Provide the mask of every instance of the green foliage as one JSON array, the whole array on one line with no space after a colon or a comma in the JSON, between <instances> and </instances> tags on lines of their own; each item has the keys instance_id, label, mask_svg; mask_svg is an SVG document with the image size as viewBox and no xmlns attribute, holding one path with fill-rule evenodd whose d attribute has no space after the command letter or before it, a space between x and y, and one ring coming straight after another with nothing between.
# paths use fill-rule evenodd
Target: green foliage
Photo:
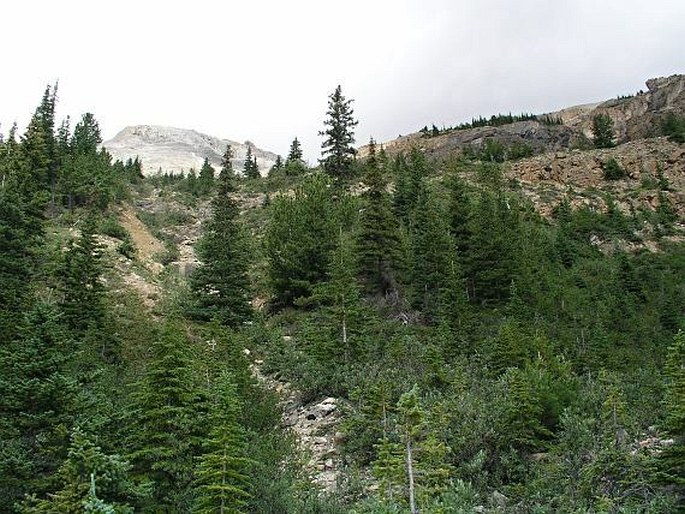
<instances>
[{"instance_id":1,"label":"green foliage","mask_svg":"<svg viewBox=\"0 0 685 514\"><path fill-rule=\"evenodd\" d=\"M673 141L680 144L685 143L685 118L676 116L674 113L668 113L662 123L662 134L668 137Z\"/></svg>"},{"instance_id":2,"label":"green foliage","mask_svg":"<svg viewBox=\"0 0 685 514\"><path fill-rule=\"evenodd\" d=\"M152 484L152 494L149 507L163 508L168 512L188 512L192 502L193 464L195 456L199 455L199 443L197 439L203 422L202 403L197 380L194 375L187 343L183 333L185 328L177 322L167 322L161 326L156 338L150 349L150 358L141 381L137 385L128 417L130 425L131 440L128 444L134 477Z\"/></svg>"},{"instance_id":3,"label":"green foliage","mask_svg":"<svg viewBox=\"0 0 685 514\"><path fill-rule=\"evenodd\" d=\"M357 246L360 275L369 293L383 296L397 292L403 265L402 251L399 230L399 225L392 211L391 197L386 190L387 184L383 175L384 170L380 168L375 150L375 143L372 139L369 145L369 156L365 164L366 170L364 178L364 183L367 189L362 195L364 203L359 222L359 230L357 236Z\"/></svg>"},{"instance_id":4,"label":"green foliage","mask_svg":"<svg viewBox=\"0 0 685 514\"><path fill-rule=\"evenodd\" d=\"M89 215L83 221L81 228L81 234L77 241L70 241L64 256L64 260L60 275L61 279L63 296L61 306L67 326L78 333L82 333L89 329L102 328L104 317L104 289L100 279L102 273L101 256L101 251L95 236L96 222L93 216Z\"/></svg>"},{"instance_id":5,"label":"green foliage","mask_svg":"<svg viewBox=\"0 0 685 514\"><path fill-rule=\"evenodd\" d=\"M607 162L602 165L603 175L604 180L618 180L624 178L626 174L625 170L620 166L616 160L612 156Z\"/></svg>"},{"instance_id":6,"label":"green foliage","mask_svg":"<svg viewBox=\"0 0 685 514\"><path fill-rule=\"evenodd\" d=\"M3 394L0 398L0 449L0 465L2 510L6 511L25 493L43 494L51 488L51 477L65 456L67 429L73 421L77 407L76 401L79 384L68 371L68 364L76 349L74 342L68 338L59 322L59 316L52 306L41 302L33 305L20 325L16 339L5 341L0 351L0 384Z\"/></svg>"},{"instance_id":7,"label":"green foliage","mask_svg":"<svg viewBox=\"0 0 685 514\"><path fill-rule=\"evenodd\" d=\"M256 156L253 156L251 144L247 144L247 150L245 159L243 167L243 172L244 176L250 179L255 179L260 177L259 169L257 163Z\"/></svg>"},{"instance_id":8,"label":"green foliage","mask_svg":"<svg viewBox=\"0 0 685 514\"><path fill-rule=\"evenodd\" d=\"M249 248L243 228L238 219L239 209L236 200L231 196L235 191L233 180L225 173L223 178L219 178L219 185L211 204L212 216L205 224L202 238L198 244L198 255L201 265L191 274L190 283L194 298L194 304L190 308L191 314L199 319L207 321L214 318L226 325L235 326L249 319L251 315L251 299L249 278L247 273L249 264Z\"/></svg>"},{"instance_id":9,"label":"green foliage","mask_svg":"<svg viewBox=\"0 0 685 514\"><path fill-rule=\"evenodd\" d=\"M91 438L77 427L72 433L67 459L58 470L57 475L62 488L45 499L29 498L20 510L25 513L72 513L91 512L125 514L134 512L126 502L138 494L128 477L130 465L118 455L107 455L95 444Z\"/></svg>"},{"instance_id":10,"label":"green foliage","mask_svg":"<svg viewBox=\"0 0 685 514\"><path fill-rule=\"evenodd\" d=\"M615 140L616 136L614 128L614 123L611 117L605 113L601 113L593 116L592 123L592 134L593 136L592 141L595 148L610 148L615 146Z\"/></svg>"},{"instance_id":11,"label":"green foliage","mask_svg":"<svg viewBox=\"0 0 685 514\"><path fill-rule=\"evenodd\" d=\"M211 193L214 189L214 179L215 171L209 162L206 157L200 170L197 183L198 189L198 194L203 195Z\"/></svg>"},{"instance_id":12,"label":"green foliage","mask_svg":"<svg viewBox=\"0 0 685 514\"><path fill-rule=\"evenodd\" d=\"M286 176L295 176L303 174L307 168L304 162L302 149L299 141L296 137L292 142L284 166L284 171Z\"/></svg>"},{"instance_id":13,"label":"green foliage","mask_svg":"<svg viewBox=\"0 0 685 514\"><path fill-rule=\"evenodd\" d=\"M447 290L451 286L449 274L453 267L454 262L452 255L454 244L450 237L446 216L442 208L425 184L421 184L412 216L410 235L412 254L411 287L413 301L416 307L420 309L428 321L436 321L442 309L442 301Z\"/></svg>"},{"instance_id":14,"label":"green foliage","mask_svg":"<svg viewBox=\"0 0 685 514\"><path fill-rule=\"evenodd\" d=\"M336 231L333 194L328 181L324 176L318 174L307 178L295 192L294 198L282 196L274 199L271 208L271 214L266 236L266 253L269 264L268 273L269 281L275 304L282 306L294 305L295 300L310 296L315 285L324 281L327 273L330 254L335 245Z\"/></svg>"},{"instance_id":15,"label":"green foliage","mask_svg":"<svg viewBox=\"0 0 685 514\"><path fill-rule=\"evenodd\" d=\"M237 389L229 372L224 372L217 380L211 392L208 420L211 427L203 452L199 459L196 482L198 489L193 512L204 513L224 512L238 514L246 511L250 480L247 474L250 461L247 457L247 450L245 433L239 423L240 407Z\"/></svg>"},{"instance_id":16,"label":"green foliage","mask_svg":"<svg viewBox=\"0 0 685 514\"><path fill-rule=\"evenodd\" d=\"M352 100L347 100L343 95L339 84L333 93L329 95L328 108L324 122L326 128L318 134L324 137L322 144L322 166L328 175L337 179L344 179L350 176L356 152L353 146L354 142L354 128L359 123L353 118Z\"/></svg>"},{"instance_id":17,"label":"green foliage","mask_svg":"<svg viewBox=\"0 0 685 514\"><path fill-rule=\"evenodd\" d=\"M665 366L667 380L665 399L666 417L665 424L669 434L674 438L674 444L665 450L662 456L662 466L668 481L678 486L682 499L685 486L685 346L685 333L681 330L674 338L673 343L668 349L667 358Z\"/></svg>"}]
</instances>

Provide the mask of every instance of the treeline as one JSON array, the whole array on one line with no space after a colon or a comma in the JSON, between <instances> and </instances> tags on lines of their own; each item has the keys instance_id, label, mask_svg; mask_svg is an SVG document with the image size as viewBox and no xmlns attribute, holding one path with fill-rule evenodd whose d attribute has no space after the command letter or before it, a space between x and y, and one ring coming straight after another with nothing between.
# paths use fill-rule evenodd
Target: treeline
<instances>
[{"instance_id":1,"label":"treeline","mask_svg":"<svg viewBox=\"0 0 685 514\"><path fill-rule=\"evenodd\" d=\"M434 123L430 129L426 125L419 131L423 137L434 137L455 131L470 129L480 127L497 127L523 121L537 121L546 125L563 125L561 117L555 117L548 114L544 115L537 115L528 113L524 113L513 115L509 113L507 114L501 114L493 115L489 118L482 117L472 118L471 122L464 122L454 126L438 128Z\"/></svg>"}]
</instances>

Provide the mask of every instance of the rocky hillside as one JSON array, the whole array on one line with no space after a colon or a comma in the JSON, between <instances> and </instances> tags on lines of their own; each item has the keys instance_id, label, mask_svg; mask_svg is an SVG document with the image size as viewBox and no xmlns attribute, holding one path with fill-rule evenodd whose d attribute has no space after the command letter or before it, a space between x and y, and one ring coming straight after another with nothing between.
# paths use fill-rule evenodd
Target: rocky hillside
<instances>
[{"instance_id":1,"label":"rocky hillside","mask_svg":"<svg viewBox=\"0 0 685 514\"><path fill-rule=\"evenodd\" d=\"M681 116L685 114L685 75L675 75L668 77L650 79L646 81L647 90L638 92L635 96L617 98L598 103L575 106L541 116L550 119L561 119L562 125L550 125L534 120L522 121L496 127L487 126L465 129L454 129L433 137L427 137L419 132L382 143L389 155L407 151L413 147L421 148L429 157L443 157L463 149L467 146L479 147L489 140L495 140L507 147L517 144L527 144L535 154L565 149L582 144L583 139L591 137L592 118L599 113L609 114L614 121L618 143L659 135L660 121L670 112ZM365 156L365 146L360 149L360 156Z\"/></svg>"},{"instance_id":2,"label":"rocky hillside","mask_svg":"<svg viewBox=\"0 0 685 514\"><path fill-rule=\"evenodd\" d=\"M242 170L248 145L252 148L253 155L257 156L257 162L261 173L265 175L275 162L276 154L258 148L250 142L240 143L203 134L193 130L158 126L138 125L126 127L113 138L102 144L115 158L123 161L137 156L142 162L144 175L153 175L159 171L174 173L186 172L191 168L199 170L205 158L218 170L220 166L221 158L227 145L231 145L235 155L233 162L234 169Z\"/></svg>"}]
</instances>

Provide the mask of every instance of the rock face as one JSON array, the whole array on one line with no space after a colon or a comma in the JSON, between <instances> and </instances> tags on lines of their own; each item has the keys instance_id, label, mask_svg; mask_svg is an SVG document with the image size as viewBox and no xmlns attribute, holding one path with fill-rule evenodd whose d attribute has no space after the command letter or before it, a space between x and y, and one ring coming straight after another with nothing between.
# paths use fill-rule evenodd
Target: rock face
<instances>
[{"instance_id":1,"label":"rock face","mask_svg":"<svg viewBox=\"0 0 685 514\"><path fill-rule=\"evenodd\" d=\"M453 131L434 137L424 137L418 132L382 144L390 156L409 151L413 146L421 150L428 156L441 158L462 150L467 144L478 148L487 140L495 140L506 146L524 143L530 146L536 154L567 149L584 137L591 138L592 117L601 113L609 114L614 122L618 143L660 135L660 124L669 112L681 116L685 115L685 75L674 75L669 77L651 79L646 82L647 90L630 97L614 99L599 103L580 105L547 114L550 118L561 118L563 125L547 125L535 120L523 121L497 127L480 127ZM363 147L358 150L361 157L366 156L367 148Z\"/></svg>"},{"instance_id":2,"label":"rock face","mask_svg":"<svg viewBox=\"0 0 685 514\"><path fill-rule=\"evenodd\" d=\"M590 104L564 109L550 115L561 117L565 126L582 133L587 137L591 137L592 118L597 114L608 114L614 121L618 142L624 142L642 138L658 136L661 122L669 112L681 116L685 113L685 75L672 75L674 76L650 79L646 81L647 91L642 91L634 96L609 100L598 104Z\"/></svg>"},{"instance_id":3,"label":"rock face","mask_svg":"<svg viewBox=\"0 0 685 514\"><path fill-rule=\"evenodd\" d=\"M242 170L248 146L252 148L253 155L257 157L257 163L261 172L264 176L275 162L276 154L258 148L250 142L240 143L207 135L192 130L158 126L139 125L126 127L113 138L101 144L108 150L114 159L125 160L138 158L142 161L143 173L148 176L153 175L159 171L173 173L187 172L192 168L199 172L205 158L219 171L221 159L227 145L231 145L234 152L233 167L238 172Z\"/></svg>"}]
</instances>

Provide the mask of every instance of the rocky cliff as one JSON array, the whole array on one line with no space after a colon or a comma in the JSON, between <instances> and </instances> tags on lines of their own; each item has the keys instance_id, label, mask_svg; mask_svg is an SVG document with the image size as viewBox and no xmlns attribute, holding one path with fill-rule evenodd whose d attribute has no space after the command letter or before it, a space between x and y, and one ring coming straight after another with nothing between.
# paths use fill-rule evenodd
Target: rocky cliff
<instances>
[{"instance_id":1,"label":"rocky cliff","mask_svg":"<svg viewBox=\"0 0 685 514\"><path fill-rule=\"evenodd\" d=\"M646 83L647 89L632 96L613 99L604 102L574 106L540 116L552 119L561 118L563 125L547 125L536 120L523 121L497 127L481 127L466 129L456 129L434 137L427 137L417 132L382 144L390 155L408 151L412 147L417 147L432 157L442 157L461 150L468 145L478 147L488 140L496 140L505 146L526 143L536 154L567 149L585 137L591 137L592 118L599 113L609 114L614 121L617 139L620 143L659 135L661 122L669 112L681 116L685 115L685 75L673 75L669 77L649 79ZM364 157L366 148L362 147L359 155Z\"/></svg>"},{"instance_id":2,"label":"rocky cliff","mask_svg":"<svg viewBox=\"0 0 685 514\"><path fill-rule=\"evenodd\" d=\"M198 172L205 158L219 171L221 159L227 145L231 145L234 152L233 166L236 171L242 170L248 145L252 147L252 153L256 156L260 172L265 175L275 162L276 154L258 148L250 142L240 143L207 135L192 130L158 126L139 125L126 127L113 138L101 144L112 154L114 159L124 160L137 157L142 160L144 175L153 175L159 171L173 173L188 172L192 167Z\"/></svg>"}]
</instances>

